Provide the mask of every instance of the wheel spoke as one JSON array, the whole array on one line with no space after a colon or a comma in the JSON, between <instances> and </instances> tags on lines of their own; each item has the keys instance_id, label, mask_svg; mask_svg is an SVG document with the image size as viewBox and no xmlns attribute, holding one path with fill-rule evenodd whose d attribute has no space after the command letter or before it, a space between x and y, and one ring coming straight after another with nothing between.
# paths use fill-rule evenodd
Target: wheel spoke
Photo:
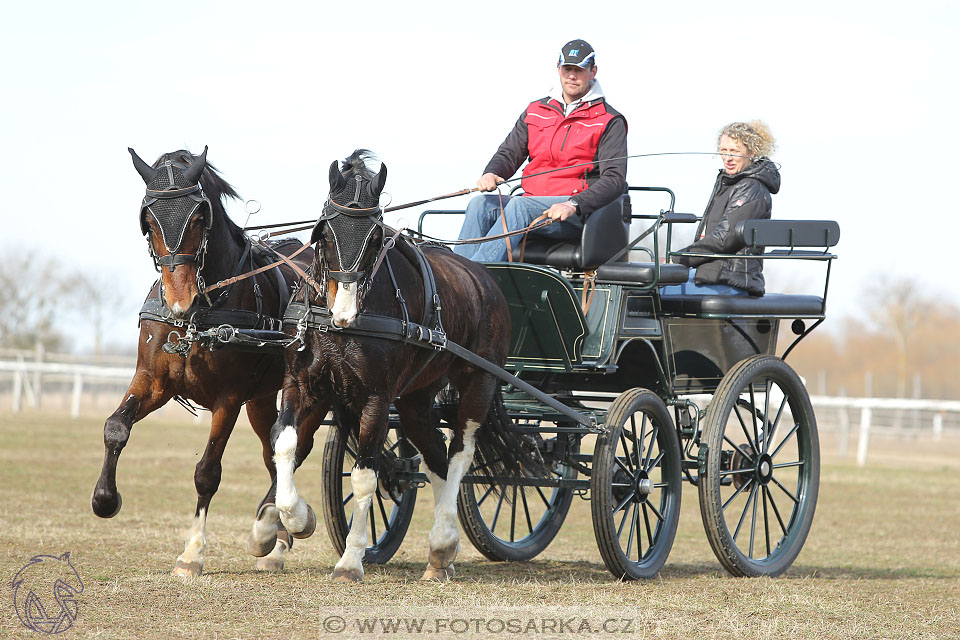
<instances>
[{"instance_id":1,"label":"wheel spoke","mask_svg":"<svg viewBox=\"0 0 960 640\"><path fill-rule=\"evenodd\" d=\"M733 540L735 542L744 522L747 513L755 497L757 485L754 484L751 488L751 490L735 531L733 535Z\"/></svg>"},{"instance_id":2,"label":"wheel spoke","mask_svg":"<svg viewBox=\"0 0 960 640\"><path fill-rule=\"evenodd\" d=\"M774 477L770 477L773 481L795 504L799 504L799 499L795 496Z\"/></svg>"},{"instance_id":3,"label":"wheel spoke","mask_svg":"<svg viewBox=\"0 0 960 640\"><path fill-rule=\"evenodd\" d=\"M613 509L612 513L616 513L623 509L630 500L634 497L632 493L628 493L623 499L622 501L618 503L616 507Z\"/></svg>"},{"instance_id":4,"label":"wheel spoke","mask_svg":"<svg viewBox=\"0 0 960 640\"><path fill-rule=\"evenodd\" d=\"M761 443L758 439L758 450L766 451L766 443L769 438L769 407L771 384L771 378L765 378L765 392L764 405L763 422L764 422L762 430L763 440Z\"/></svg>"},{"instance_id":5,"label":"wheel spoke","mask_svg":"<svg viewBox=\"0 0 960 640\"><path fill-rule=\"evenodd\" d=\"M653 548L654 544L654 537L647 509L647 503L643 503L643 515L648 543L648 548ZM638 538L638 560L642 559L643 555L640 548L639 541L639 535Z\"/></svg>"},{"instance_id":6,"label":"wheel spoke","mask_svg":"<svg viewBox=\"0 0 960 640\"><path fill-rule=\"evenodd\" d=\"M773 440L776 430L782 416L782 414L787 402L787 398L785 394L779 408L775 419L771 426L764 443L763 452L768 453L770 444Z\"/></svg>"},{"instance_id":7,"label":"wheel spoke","mask_svg":"<svg viewBox=\"0 0 960 640\"><path fill-rule=\"evenodd\" d=\"M643 470L648 473L653 469L657 467L662 461L665 455L665 451L661 450L658 455L656 459L650 465L645 465Z\"/></svg>"},{"instance_id":8,"label":"wheel spoke","mask_svg":"<svg viewBox=\"0 0 960 640\"><path fill-rule=\"evenodd\" d=\"M381 515L382 515L384 525L386 532L390 532L390 519L386 511L384 503L382 498L377 491L377 499Z\"/></svg>"},{"instance_id":9,"label":"wheel spoke","mask_svg":"<svg viewBox=\"0 0 960 640\"><path fill-rule=\"evenodd\" d=\"M629 531L627 544L625 548L625 554L628 561L630 558L630 551L632 547L634 534L635 532L637 521L637 503L634 503L630 518L631 524Z\"/></svg>"},{"instance_id":10,"label":"wheel spoke","mask_svg":"<svg viewBox=\"0 0 960 640\"><path fill-rule=\"evenodd\" d=\"M753 432L754 436L754 450L757 451L760 449L759 444L759 437L757 423L757 413L753 383L752 382L748 384L750 396L750 402Z\"/></svg>"},{"instance_id":11,"label":"wheel spoke","mask_svg":"<svg viewBox=\"0 0 960 640\"><path fill-rule=\"evenodd\" d=\"M532 535L533 533L533 526L532 522L529 508L526 497L526 493L525 488L520 490L521 496L523 503L526 520L529 534Z\"/></svg>"},{"instance_id":12,"label":"wheel spoke","mask_svg":"<svg viewBox=\"0 0 960 640\"><path fill-rule=\"evenodd\" d=\"M649 508L654 514L661 523L664 522L664 516L660 512L651 502L647 501L644 505Z\"/></svg>"},{"instance_id":13,"label":"wheel spoke","mask_svg":"<svg viewBox=\"0 0 960 640\"><path fill-rule=\"evenodd\" d=\"M771 553L770 533L767 494L766 486L763 486L761 490L763 501L763 509L764 523L766 547L766 557L769 557Z\"/></svg>"},{"instance_id":14,"label":"wheel spoke","mask_svg":"<svg viewBox=\"0 0 960 640\"><path fill-rule=\"evenodd\" d=\"M351 492L343 499L342 503L344 507L345 506L352 500L354 494Z\"/></svg>"},{"instance_id":15,"label":"wheel spoke","mask_svg":"<svg viewBox=\"0 0 960 640\"><path fill-rule=\"evenodd\" d=\"M548 511L551 507L550 503L539 486L535 486L535 488Z\"/></svg>"},{"instance_id":16,"label":"wheel spoke","mask_svg":"<svg viewBox=\"0 0 960 640\"><path fill-rule=\"evenodd\" d=\"M651 441L644 459L647 463L653 455L653 449L656 443L657 436L659 431L659 426L654 426L651 436ZM649 466L644 468L650 468Z\"/></svg>"},{"instance_id":17,"label":"wheel spoke","mask_svg":"<svg viewBox=\"0 0 960 640\"><path fill-rule=\"evenodd\" d=\"M789 433L785 436L784 440L780 443L772 454L769 454L771 458L775 458L780 451L787 443L794 434L799 428L799 423L795 423Z\"/></svg>"},{"instance_id":18,"label":"wheel spoke","mask_svg":"<svg viewBox=\"0 0 960 640\"><path fill-rule=\"evenodd\" d=\"M513 498L511 502L511 513L510 536L510 541L514 542L515 540L516 510L517 510L517 497L518 485L513 485Z\"/></svg>"},{"instance_id":19,"label":"wheel spoke","mask_svg":"<svg viewBox=\"0 0 960 640\"><path fill-rule=\"evenodd\" d=\"M376 545L378 538L377 531L375 522L376 520L376 514L373 509L369 509L370 523L372 536L371 541L371 545Z\"/></svg>"},{"instance_id":20,"label":"wheel spoke","mask_svg":"<svg viewBox=\"0 0 960 640\"><path fill-rule=\"evenodd\" d=\"M616 464L620 467L622 471L631 477L635 475L633 471L625 465L620 457L616 457L614 460Z\"/></svg>"},{"instance_id":21,"label":"wheel spoke","mask_svg":"<svg viewBox=\"0 0 960 640\"><path fill-rule=\"evenodd\" d=\"M742 452L739 445L731 440L726 434L724 434L723 439L734 449Z\"/></svg>"},{"instance_id":22,"label":"wheel spoke","mask_svg":"<svg viewBox=\"0 0 960 640\"><path fill-rule=\"evenodd\" d=\"M755 495L753 502L751 521L749 552L749 557L753 559L757 519L757 515L759 499L758 500ZM756 489L754 491L756 494Z\"/></svg>"},{"instance_id":23,"label":"wheel spoke","mask_svg":"<svg viewBox=\"0 0 960 640\"><path fill-rule=\"evenodd\" d=\"M498 520L505 497L506 491L505 487L501 486L499 498L495 511L493 521L490 528L492 534L495 530L496 525Z\"/></svg>"},{"instance_id":24,"label":"wheel spoke","mask_svg":"<svg viewBox=\"0 0 960 640\"><path fill-rule=\"evenodd\" d=\"M787 533L787 529L779 512L772 494L767 486L764 486L764 490L768 498L775 515L783 533L785 536Z\"/></svg>"},{"instance_id":25,"label":"wheel spoke","mask_svg":"<svg viewBox=\"0 0 960 640\"><path fill-rule=\"evenodd\" d=\"M792 462L776 464L772 465L772 468L776 469L794 467L801 467L805 465L805 461L799 460L797 461L792 461Z\"/></svg>"},{"instance_id":26,"label":"wheel spoke","mask_svg":"<svg viewBox=\"0 0 960 640\"><path fill-rule=\"evenodd\" d=\"M744 483L722 506L721 511L725 510L744 490L751 486L754 482L754 478L748 478L747 482Z\"/></svg>"},{"instance_id":27,"label":"wheel spoke","mask_svg":"<svg viewBox=\"0 0 960 640\"><path fill-rule=\"evenodd\" d=\"M755 467L751 468L747 468L731 470L723 471L719 472L719 476L722 477L734 475L738 475L752 473L756 471Z\"/></svg>"},{"instance_id":28,"label":"wheel spoke","mask_svg":"<svg viewBox=\"0 0 960 640\"><path fill-rule=\"evenodd\" d=\"M617 529L617 537L618 539L622 536L622 531L629 515L630 515L630 509L628 508L624 510L624 513L620 523ZM628 499L629 502L629 496Z\"/></svg>"},{"instance_id":29,"label":"wheel spoke","mask_svg":"<svg viewBox=\"0 0 960 640\"><path fill-rule=\"evenodd\" d=\"M624 457L626 460L627 468L624 469L628 474L632 476L634 475L633 464L631 457L631 450L626 441L625 430L621 430L620 437L620 441L624 451ZM619 457L615 458L622 468L623 463Z\"/></svg>"},{"instance_id":30,"label":"wheel spoke","mask_svg":"<svg viewBox=\"0 0 960 640\"><path fill-rule=\"evenodd\" d=\"M477 502L477 506L479 507L493 491L495 487L492 483L483 495Z\"/></svg>"},{"instance_id":31,"label":"wheel spoke","mask_svg":"<svg viewBox=\"0 0 960 640\"><path fill-rule=\"evenodd\" d=\"M743 433L747 441L747 443L752 445L752 440L746 425L743 420L739 410L739 403L735 403L733 409Z\"/></svg>"}]
</instances>

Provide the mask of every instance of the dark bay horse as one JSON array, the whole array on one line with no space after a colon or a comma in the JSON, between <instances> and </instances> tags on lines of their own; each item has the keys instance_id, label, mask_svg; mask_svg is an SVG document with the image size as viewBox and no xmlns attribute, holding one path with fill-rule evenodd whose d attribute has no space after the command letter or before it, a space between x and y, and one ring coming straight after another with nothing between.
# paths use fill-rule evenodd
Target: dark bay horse
<instances>
[{"instance_id":1,"label":"dark bay horse","mask_svg":"<svg viewBox=\"0 0 960 640\"><path fill-rule=\"evenodd\" d=\"M477 450L484 460L533 473L543 471L503 424L492 418L497 381L491 374L430 344L425 348L384 336L383 326L404 317L429 328L490 361L502 365L507 355L511 328L506 300L484 267L437 246L420 249L401 236L380 262L385 231L378 199L386 178L385 165L376 173L367 166L373 155L360 149L345 160L341 169L336 161L330 167L330 193L311 240L319 243L312 266L316 289L304 286L304 302L318 311L306 313L298 328L304 349L288 349L280 415L272 431L277 471L276 505L284 526L292 533L313 527L314 515L293 484L305 421L314 421L332 403L337 424L358 437L357 464L351 476L355 507L345 550L333 573L334 580L362 580L362 560L367 541L366 519L376 490L379 453L387 435L390 404L396 407L405 435L421 453L435 497L435 521L429 536L430 551L423 579L448 579L454 575L453 562L460 548L456 501L459 485ZM459 391L455 430L448 450L431 417L435 395L449 382ZM354 331L380 318L380 336ZM435 281L436 296L424 295ZM423 257L431 269L421 268Z\"/></svg>"},{"instance_id":2,"label":"dark bay horse","mask_svg":"<svg viewBox=\"0 0 960 640\"><path fill-rule=\"evenodd\" d=\"M274 261L259 249L226 214L223 199L240 197L206 159L206 148L199 158L183 150L164 154L150 167L130 149L134 164L147 186L139 222L160 275L142 310L136 372L118 409L106 420L104 430L105 458L92 498L93 513L106 519L117 515L122 505L116 482L117 461L129 438L132 425L174 398L191 400L212 411L212 425L204 452L196 467L194 479L199 500L183 553L175 560L174 575L193 576L202 573L207 511L220 482L222 453L244 403L247 415L263 446L263 459L273 483L260 507L248 544L248 551L260 558L258 569L281 570L283 554L291 543L285 531L277 529L273 497L276 475L269 432L277 417L276 400L284 371L283 356L277 349L242 351L229 347L213 350L211 342L181 339L196 330L225 323L252 329L277 328L296 276L288 267L272 270L204 295L205 286ZM311 448L314 425L308 422L298 453L305 456ZM287 254L302 244L296 242L276 247ZM310 257L305 255L303 265L309 264Z\"/></svg>"}]
</instances>

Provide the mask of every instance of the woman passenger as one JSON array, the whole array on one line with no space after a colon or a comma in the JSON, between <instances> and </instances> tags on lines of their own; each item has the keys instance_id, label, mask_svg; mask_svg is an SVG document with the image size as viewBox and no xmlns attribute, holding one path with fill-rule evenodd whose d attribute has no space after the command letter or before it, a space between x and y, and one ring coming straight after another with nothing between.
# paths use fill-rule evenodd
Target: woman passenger
<instances>
[{"instance_id":1,"label":"woman passenger","mask_svg":"<svg viewBox=\"0 0 960 640\"><path fill-rule=\"evenodd\" d=\"M739 222L752 219L770 219L772 206L771 194L776 194L780 186L780 176L777 166L768 158L775 148L775 141L767 125L759 120L748 122L734 122L724 127L719 133L717 147L723 163L701 222L695 235L696 241L679 252L686 253L747 255L762 252L751 249L732 232ZM696 268L687 283L662 288L661 293L712 294L763 296L764 292L764 278L762 272L762 260L747 258L716 259L682 256L677 260L681 264Z\"/></svg>"}]
</instances>

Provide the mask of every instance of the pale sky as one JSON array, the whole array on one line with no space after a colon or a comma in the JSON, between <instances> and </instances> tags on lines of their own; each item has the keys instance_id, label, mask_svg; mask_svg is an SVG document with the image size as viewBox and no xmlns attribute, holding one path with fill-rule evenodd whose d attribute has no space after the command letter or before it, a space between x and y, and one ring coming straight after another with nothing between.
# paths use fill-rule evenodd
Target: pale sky
<instances>
[{"instance_id":1,"label":"pale sky","mask_svg":"<svg viewBox=\"0 0 960 640\"><path fill-rule=\"evenodd\" d=\"M165 151L210 147L209 158L245 198L256 198L264 207L251 225L315 218L327 190L327 166L359 146L375 150L390 169L386 187L395 205L474 186L483 167L527 103L547 94L555 81L557 51L565 41L583 37L597 49L598 79L610 103L628 118L630 153L712 151L718 129L732 120L766 120L777 139L783 189L773 200L774 218L837 219L843 231L830 289L830 319L863 313L860 292L880 275L911 277L920 288L957 303L960 299L954 244L959 197L954 187L960 138L957 66L960 59L960 3L924 2L804 2L780 10L771 2L481 2L475 3L7 2L0 23L3 81L0 106L0 212L5 228L0 251L25 250L60 258L68 268L115 273L117 289L130 295L128 308L110 327L106 342L135 343L137 310L155 275L136 219L144 187L125 149L132 145L148 163ZM711 155L631 159L627 177L630 185L669 186L677 193L677 211L702 213L720 162ZM767 290L815 290L820 275L795 268L778 269L767 262ZM666 202L636 203L635 208L656 213ZM229 205L235 221L243 224L243 205ZM464 208L467 198L443 202L443 207ZM402 216L412 226L420 210ZM457 227L436 229L452 238Z\"/></svg>"}]
</instances>

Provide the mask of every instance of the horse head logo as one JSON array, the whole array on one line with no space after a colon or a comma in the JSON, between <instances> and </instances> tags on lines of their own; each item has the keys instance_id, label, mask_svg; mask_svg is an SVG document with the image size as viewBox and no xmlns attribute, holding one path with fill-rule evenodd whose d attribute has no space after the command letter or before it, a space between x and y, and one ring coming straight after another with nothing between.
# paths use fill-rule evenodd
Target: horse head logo
<instances>
[{"instance_id":1,"label":"horse head logo","mask_svg":"<svg viewBox=\"0 0 960 640\"><path fill-rule=\"evenodd\" d=\"M66 552L59 556L45 555L34 556L16 575L11 584L14 594L14 603L17 614L22 623L31 630L49 635L63 632L70 628L77 617L78 609L77 596L83 592L84 586L76 570L70 561L70 553Z\"/></svg>"}]
</instances>

